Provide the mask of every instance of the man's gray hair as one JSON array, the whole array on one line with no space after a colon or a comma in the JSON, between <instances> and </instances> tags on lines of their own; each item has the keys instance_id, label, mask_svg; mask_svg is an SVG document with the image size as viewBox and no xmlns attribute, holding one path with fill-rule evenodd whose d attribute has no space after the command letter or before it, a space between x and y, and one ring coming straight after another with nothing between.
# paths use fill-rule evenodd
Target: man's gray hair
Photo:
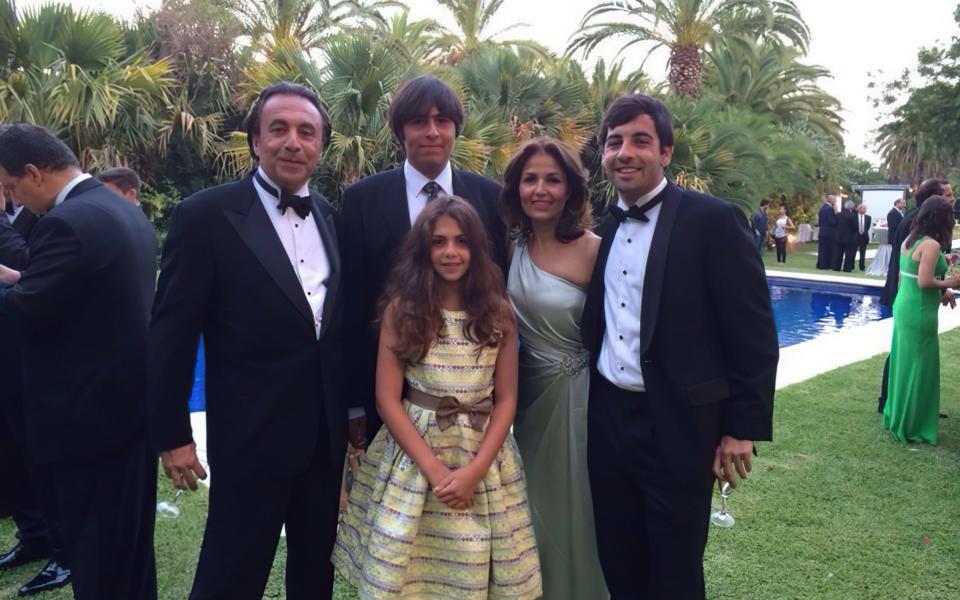
<instances>
[{"instance_id":1,"label":"man's gray hair","mask_svg":"<svg viewBox=\"0 0 960 600\"><path fill-rule=\"evenodd\" d=\"M852 210L854 208L855 204L852 200L847 200L844 204L844 208L848 210Z\"/></svg>"}]
</instances>

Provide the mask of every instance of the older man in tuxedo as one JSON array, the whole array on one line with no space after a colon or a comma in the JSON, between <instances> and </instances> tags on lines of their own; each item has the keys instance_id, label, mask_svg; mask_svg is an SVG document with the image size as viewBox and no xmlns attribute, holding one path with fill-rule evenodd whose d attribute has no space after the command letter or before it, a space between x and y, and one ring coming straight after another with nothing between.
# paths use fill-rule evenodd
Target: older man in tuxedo
<instances>
[{"instance_id":1,"label":"older man in tuxedo","mask_svg":"<svg viewBox=\"0 0 960 600\"><path fill-rule=\"evenodd\" d=\"M424 75L407 81L397 90L389 110L390 126L396 138L403 146L406 158L402 166L365 177L345 190L342 197L344 260L344 283L351 354L350 377L355 404L351 411L351 443L361 447L377 433L381 422L376 412L374 386L378 336L371 325L377 316L377 304L401 240L426 204L441 194L456 195L467 200L477 211L485 226L495 262L506 270L506 229L496 210L501 185L483 176L454 168L449 157L464 122L463 108L457 95L447 84L432 76Z\"/></svg>"},{"instance_id":2,"label":"older man in tuxedo","mask_svg":"<svg viewBox=\"0 0 960 600\"><path fill-rule=\"evenodd\" d=\"M678 187L664 177L673 151L672 118L666 106L657 99L639 94L618 98L606 112L599 135L605 173L618 193L617 203L599 227L602 241L583 311L582 338L593 356L588 417L588 461L601 566L612 598L704 598L703 560L712 490L716 478L735 484L750 471L753 441L771 439L773 398L778 357L777 335L763 266L742 211L728 202Z\"/></svg>"},{"instance_id":3,"label":"older man in tuxedo","mask_svg":"<svg viewBox=\"0 0 960 600\"><path fill-rule=\"evenodd\" d=\"M151 437L175 488L196 488L196 477L206 477L196 452L188 410L199 338L203 335L206 360L207 440L211 482L207 523L191 595L191 599L259 599L263 595L283 525L287 531L286 592L290 600L331 598L333 583L331 555L336 530L341 471L346 444L346 411L343 400L344 353L341 344L342 296L336 213L321 195L307 188L331 132L330 121L317 93L303 85L281 82L263 89L246 122L250 151L259 166L243 179L199 192L176 206L165 243L151 329Z\"/></svg>"},{"instance_id":4,"label":"older man in tuxedo","mask_svg":"<svg viewBox=\"0 0 960 600\"><path fill-rule=\"evenodd\" d=\"M111 598L156 599L153 535L156 483L156 457L146 443L146 401L147 328L154 289L157 248L155 233L141 211L118 197L81 170L73 153L49 131L34 125L14 124L0 127L0 182L12 197L41 218L27 239L29 258L22 272L0 266L0 312L20 328L23 364L25 436L30 457L50 473L52 495L61 520L67 561L71 569L74 594L78 600Z\"/></svg>"}]
</instances>

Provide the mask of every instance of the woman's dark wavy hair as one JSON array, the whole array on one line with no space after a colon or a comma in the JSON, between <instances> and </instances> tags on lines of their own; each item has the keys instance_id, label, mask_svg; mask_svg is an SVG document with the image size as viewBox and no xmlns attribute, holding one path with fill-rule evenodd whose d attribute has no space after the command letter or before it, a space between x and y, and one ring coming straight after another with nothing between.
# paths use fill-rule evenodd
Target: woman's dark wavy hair
<instances>
[{"instance_id":1,"label":"woman's dark wavy hair","mask_svg":"<svg viewBox=\"0 0 960 600\"><path fill-rule=\"evenodd\" d=\"M905 246L909 248L915 240L923 236L928 236L936 240L945 252L949 252L951 248L953 230L955 221L952 204L942 196L934 195L925 199L914 220L908 237L905 242Z\"/></svg>"},{"instance_id":2,"label":"woman's dark wavy hair","mask_svg":"<svg viewBox=\"0 0 960 600\"><path fill-rule=\"evenodd\" d=\"M398 341L393 350L400 359L410 364L421 361L436 339L445 335L438 276L433 267L431 256L434 227L440 217L446 215L457 222L466 238L470 253L470 266L460 282L462 295L468 316L464 329L465 336L472 342L493 347L503 338L505 313L501 310L506 300L501 272L491 258L487 237L479 215L469 203L455 196L443 196L428 203L404 239L379 304L380 323L387 306L393 306L393 319Z\"/></svg>"},{"instance_id":3,"label":"woman's dark wavy hair","mask_svg":"<svg viewBox=\"0 0 960 600\"><path fill-rule=\"evenodd\" d=\"M519 187L525 165L536 154L546 154L555 160L566 176L568 193L560 220L556 228L556 238L562 243L567 243L581 237L587 229L592 229L593 221L587 191L587 173L576 153L564 143L549 137L540 137L528 141L515 152L508 163L504 175L504 182L499 199L499 211L503 219L521 240L527 240L532 232L532 222L522 209L519 193Z\"/></svg>"}]
</instances>

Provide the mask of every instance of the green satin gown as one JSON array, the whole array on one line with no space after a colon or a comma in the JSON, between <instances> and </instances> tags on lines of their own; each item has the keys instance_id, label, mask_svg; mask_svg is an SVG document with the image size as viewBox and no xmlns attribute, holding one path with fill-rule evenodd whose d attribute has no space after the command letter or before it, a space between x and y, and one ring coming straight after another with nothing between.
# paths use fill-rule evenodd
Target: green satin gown
<instances>
[{"instance_id":1,"label":"green satin gown","mask_svg":"<svg viewBox=\"0 0 960 600\"><path fill-rule=\"evenodd\" d=\"M517 416L513 429L526 473L529 499L540 556L545 600L601 600L608 597L598 559L593 512L587 468L587 407L589 383L588 354L581 344L580 321L586 291L570 282L540 269L532 262L526 245L518 244L514 251L509 274L507 292L517 316L521 341Z\"/></svg>"},{"instance_id":2,"label":"green satin gown","mask_svg":"<svg viewBox=\"0 0 960 600\"><path fill-rule=\"evenodd\" d=\"M890 358L888 398L883 415L883 426L900 442L924 442L936 445L940 396L940 362L937 332L941 293L939 288L919 288L917 279L918 263L912 259L913 251L922 238L915 242L908 253L900 256L900 282L893 308L894 327ZM940 278L947 272L947 263L941 254L935 267L935 277Z\"/></svg>"}]
</instances>

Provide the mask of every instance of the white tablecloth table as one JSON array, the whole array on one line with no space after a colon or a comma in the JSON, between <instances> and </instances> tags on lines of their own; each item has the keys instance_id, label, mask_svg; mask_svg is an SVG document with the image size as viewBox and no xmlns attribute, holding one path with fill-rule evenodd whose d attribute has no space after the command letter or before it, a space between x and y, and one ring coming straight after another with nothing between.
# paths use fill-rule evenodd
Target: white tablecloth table
<instances>
[{"instance_id":1,"label":"white tablecloth table","mask_svg":"<svg viewBox=\"0 0 960 600\"><path fill-rule=\"evenodd\" d=\"M873 230L875 236L879 244L877 251L872 261L866 270L866 274L873 275L886 276L892 251L892 247L889 241L887 229L878 227Z\"/></svg>"}]
</instances>

